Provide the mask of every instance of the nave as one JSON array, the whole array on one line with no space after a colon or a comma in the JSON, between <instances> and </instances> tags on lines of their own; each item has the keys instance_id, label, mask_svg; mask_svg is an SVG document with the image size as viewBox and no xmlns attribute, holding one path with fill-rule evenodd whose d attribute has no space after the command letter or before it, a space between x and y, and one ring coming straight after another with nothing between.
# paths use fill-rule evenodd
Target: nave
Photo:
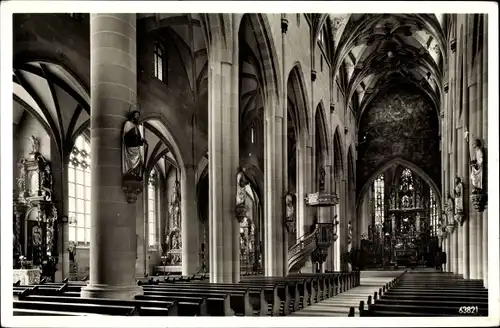
<instances>
[{"instance_id":1,"label":"nave","mask_svg":"<svg viewBox=\"0 0 500 328\"><path fill-rule=\"evenodd\" d=\"M34 14L14 14L13 73L13 241L12 254L13 312L15 316L52 315L92 316L386 316L487 316L489 279L488 248L488 16L484 14L322 14L76 13Z\"/></svg>"}]
</instances>

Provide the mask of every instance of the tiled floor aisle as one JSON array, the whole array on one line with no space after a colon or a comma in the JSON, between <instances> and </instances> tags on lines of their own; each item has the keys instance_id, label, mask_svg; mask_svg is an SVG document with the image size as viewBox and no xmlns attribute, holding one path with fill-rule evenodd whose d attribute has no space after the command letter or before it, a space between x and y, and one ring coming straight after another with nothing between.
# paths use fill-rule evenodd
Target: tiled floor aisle
<instances>
[{"instance_id":1,"label":"tiled floor aisle","mask_svg":"<svg viewBox=\"0 0 500 328\"><path fill-rule=\"evenodd\" d=\"M374 292L379 290L384 285L402 273L405 270L400 270L396 271L362 271L360 278L360 286L359 286L323 301L316 303L301 310L290 314L290 316L322 316L347 317L350 307L353 306L356 312L354 316L359 316L359 312L358 307L361 300L366 301L369 295L373 296Z\"/></svg>"}]
</instances>

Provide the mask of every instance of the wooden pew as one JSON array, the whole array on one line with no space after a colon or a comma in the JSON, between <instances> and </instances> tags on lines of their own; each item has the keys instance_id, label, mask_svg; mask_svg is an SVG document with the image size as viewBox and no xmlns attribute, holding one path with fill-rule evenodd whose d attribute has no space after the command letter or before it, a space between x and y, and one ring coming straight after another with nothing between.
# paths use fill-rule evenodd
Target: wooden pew
<instances>
[{"instance_id":1,"label":"wooden pew","mask_svg":"<svg viewBox=\"0 0 500 328\"><path fill-rule=\"evenodd\" d=\"M206 298L195 296L187 297L189 296L160 297L139 295L135 297L138 302L134 303L134 307L137 303L140 305L142 301L153 301L152 306L156 303L157 307L169 307L172 303L176 303L176 307L170 307L168 314L161 314L162 316L167 315L192 316L208 316ZM33 299L36 295L37 300L42 300L45 298L64 299L65 302L74 303L81 302L80 291L73 291L65 292L60 296L52 296L50 290L37 288L25 288L22 293L18 291L14 291L15 298L22 300L29 298ZM104 301L106 303L112 303L117 301L121 304L135 301L128 301L114 300ZM99 303L101 299L88 299L89 302L94 303ZM139 315L149 315L145 309L139 312ZM143 302L144 306L147 303Z\"/></svg>"},{"instance_id":2,"label":"wooden pew","mask_svg":"<svg viewBox=\"0 0 500 328\"><path fill-rule=\"evenodd\" d=\"M94 305L130 307L131 308L140 307L139 314L145 316L178 316L178 304L176 300L168 302L153 300L124 300L100 298L80 298L60 296L34 295L29 295L20 301L43 302L65 303L70 304L85 304Z\"/></svg>"},{"instance_id":3,"label":"wooden pew","mask_svg":"<svg viewBox=\"0 0 500 328\"><path fill-rule=\"evenodd\" d=\"M197 289L206 287L210 289L216 288L222 291L227 291L231 293L235 291L248 291L249 295L249 300L254 312L261 316L267 316L269 309L269 304L274 304L274 298L277 297L276 286L268 286L266 287L253 284L239 284L217 283L210 283L201 281L193 282L185 282L167 283L156 285L159 288L171 288L185 290Z\"/></svg>"},{"instance_id":4,"label":"wooden pew","mask_svg":"<svg viewBox=\"0 0 500 328\"><path fill-rule=\"evenodd\" d=\"M250 286L231 286L223 284L179 283L175 283L173 284L149 285L143 285L144 291L164 291L175 292L182 291L182 293L191 292L197 293L217 291L227 293L230 295L230 303L233 310L237 315L252 316L256 313L260 315L267 315L268 305L265 299L262 287ZM263 306L261 312L261 305Z\"/></svg>"},{"instance_id":5,"label":"wooden pew","mask_svg":"<svg viewBox=\"0 0 500 328\"><path fill-rule=\"evenodd\" d=\"M138 295L134 298L139 301L143 300L147 301L168 302L177 302L178 312L178 316L208 316L209 314L207 306L207 301L206 297L184 296L167 296L145 295Z\"/></svg>"},{"instance_id":6,"label":"wooden pew","mask_svg":"<svg viewBox=\"0 0 500 328\"><path fill-rule=\"evenodd\" d=\"M399 278L396 283L392 284L390 289L385 289L380 290L379 294L375 293L373 299L373 304L370 296L367 303L368 308L365 310L360 303L360 315L365 316L465 316L459 312L460 306L477 306L477 313L472 313L468 315L488 315L488 304L487 295L488 291L482 286L482 282L478 281L469 281L450 275L431 274L428 276L412 272Z\"/></svg>"},{"instance_id":7,"label":"wooden pew","mask_svg":"<svg viewBox=\"0 0 500 328\"><path fill-rule=\"evenodd\" d=\"M207 304L207 311L209 316L234 316L235 312L231 306L231 301L230 294L226 292L212 291L205 290L199 291L167 291L149 290L145 290L144 293L145 296L154 296L158 299L161 299L163 297L175 298L180 296L197 297L205 297ZM241 310L238 307L237 310Z\"/></svg>"},{"instance_id":8,"label":"wooden pew","mask_svg":"<svg viewBox=\"0 0 500 328\"><path fill-rule=\"evenodd\" d=\"M101 315L90 313L85 313L54 311L45 310L27 309L14 309L13 311L13 315L16 316L101 316Z\"/></svg>"},{"instance_id":9,"label":"wooden pew","mask_svg":"<svg viewBox=\"0 0 500 328\"><path fill-rule=\"evenodd\" d=\"M17 300L13 300L13 309L39 310L48 311L67 312L76 313L80 312L87 313L92 313L106 315L118 315L122 316L135 315L140 315L141 311L150 315L161 316L168 316L168 309L164 308L142 308L135 306L105 305L99 304L69 303L45 301Z\"/></svg>"},{"instance_id":10,"label":"wooden pew","mask_svg":"<svg viewBox=\"0 0 500 328\"><path fill-rule=\"evenodd\" d=\"M293 301L294 303L292 307L295 311L306 306L310 304L310 295L314 292L312 291L313 287L310 278L304 277L245 277L241 280L245 282L260 283L288 283L291 288L297 288L297 292L292 290L293 294L291 292L290 295L294 298Z\"/></svg>"}]
</instances>

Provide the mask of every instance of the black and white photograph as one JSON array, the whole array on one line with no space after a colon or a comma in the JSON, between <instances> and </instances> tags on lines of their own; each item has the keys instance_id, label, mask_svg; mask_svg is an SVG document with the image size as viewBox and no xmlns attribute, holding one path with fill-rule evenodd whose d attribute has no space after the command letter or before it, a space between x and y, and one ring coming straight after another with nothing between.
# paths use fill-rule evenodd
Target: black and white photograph
<instances>
[{"instance_id":1,"label":"black and white photograph","mask_svg":"<svg viewBox=\"0 0 500 328\"><path fill-rule=\"evenodd\" d=\"M117 327L205 326L316 327L355 326L499 326L499 287L498 4L491 2L324 2L60 1L8 1L1 3L1 133L2 327L112 326Z\"/></svg>"}]
</instances>

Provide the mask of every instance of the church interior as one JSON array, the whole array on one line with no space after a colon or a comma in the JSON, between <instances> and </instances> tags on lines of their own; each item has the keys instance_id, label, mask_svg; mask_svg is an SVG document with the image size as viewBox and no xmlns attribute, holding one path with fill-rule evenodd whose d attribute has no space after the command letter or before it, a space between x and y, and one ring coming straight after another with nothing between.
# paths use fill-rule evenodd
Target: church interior
<instances>
[{"instance_id":1,"label":"church interior","mask_svg":"<svg viewBox=\"0 0 500 328\"><path fill-rule=\"evenodd\" d=\"M13 311L16 316L60 315L173 316L366 316L370 317L488 315L488 14L305 14L97 13L13 14Z\"/></svg>"}]
</instances>

